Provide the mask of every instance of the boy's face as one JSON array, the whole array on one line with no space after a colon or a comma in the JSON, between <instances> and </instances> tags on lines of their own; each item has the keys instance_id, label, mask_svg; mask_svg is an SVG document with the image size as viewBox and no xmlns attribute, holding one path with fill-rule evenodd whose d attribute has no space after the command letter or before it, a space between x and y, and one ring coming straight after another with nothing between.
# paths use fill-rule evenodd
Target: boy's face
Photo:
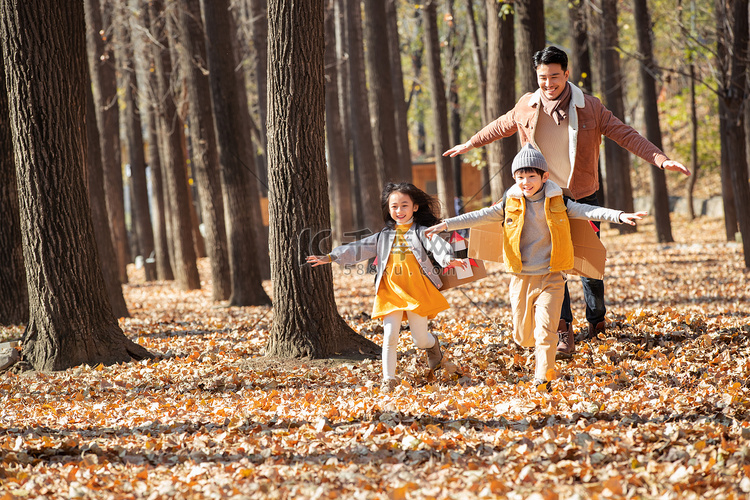
<instances>
[{"instance_id":1,"label":"boy's face","mask_svg":"<svg viewBox=\"0 0 750 500\"><path fill-rule=\"evenodd\" d=\"M569 70L564 71L559 63L548 64L540 64L536 69L538 84L545 97L549 100L556 100L562 94L569 77Z\"/></svg>"},{"instance_id":2,"label":"boy's face","mask_svg":"<svg viewBox=\"0 0 750 500\"><path fill-rule=\"evenodd\" d=\"M517 171L514 175L514 177L516 184L521 190L524 196L528 197L532 196L538 192L549 177L549 172L545 172L541 175L535 171Z\"/></svg>"}]
</instances>

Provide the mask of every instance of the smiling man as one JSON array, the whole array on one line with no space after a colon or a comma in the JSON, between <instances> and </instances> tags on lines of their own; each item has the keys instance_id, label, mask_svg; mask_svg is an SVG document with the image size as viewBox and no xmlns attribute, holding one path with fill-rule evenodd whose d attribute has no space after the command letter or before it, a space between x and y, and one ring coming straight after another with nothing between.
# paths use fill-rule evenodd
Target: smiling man
<instances>
[{"instance_id":1,"label":"smiling man","mask_svg":"<svg viewBox=\"0 0 750 500\"><path fill-rule=\"evenodd\" d=\"M543 154L549 166L550 179L562 188L564 194L575 201L591 205L601 206L595 194L599 187L598 164L602 136L606 136L633 154L663 169L678 171L690 176L689 170L681 163L669 159L661 150L615 116L595 97L585 94L577 87L569 82L568 58L566 53L557 47L550 46L534 54L533 61L540 89L521 97L514 108L486 126L465 143L457 145L445 152L444 156L455 156L517 133L522 145L531 143ZM583 337L590 338L604 331L606 310L604 299L604 284L602 280L582 278L588 328ZM557 352L569 356L575 351L572 323L573 319L567 284L558 331L560 339Z\"/></svg>"}]
</instances>

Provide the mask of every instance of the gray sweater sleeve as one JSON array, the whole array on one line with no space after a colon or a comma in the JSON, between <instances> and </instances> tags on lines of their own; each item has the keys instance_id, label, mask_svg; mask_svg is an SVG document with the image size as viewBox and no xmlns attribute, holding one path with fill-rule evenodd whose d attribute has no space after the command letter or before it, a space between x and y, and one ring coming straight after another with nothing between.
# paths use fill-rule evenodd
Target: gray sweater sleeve
<instances>
[{"instance_id":1,"label":"gray sweater sleeve","mask_svg":"<svg viewBox=\"0 0 750 500\"><path fill-rule=\"evenodd\" d=\"M378 237L381 233L376 233L360 240L344 245L339 246L333 249L329 254L333 262L335 262L340 265L349 265L353 264L376 257L377 251Z\"/></svg>"},{"instance_id":2,"label":"gray sweater sleeve","mask_svg":"<svg viewBox=\"0 0 750 500\"><path fill-rule=\"evenodd\" d=\"M576 202L569 199L566 204L567 208L568 217L574 219L582 219L616 223L622 223L620 220L620 215L624 211L610 209Z\"/></svg>"},{"instance_id":3,"label":"gray sweater sleeve","mask_svg":"<svg viewBox=\"0 0 750 500\"><path fill-rule=\"evenodd\" d=\"M454 230L473 227L486 224L493 223L502 224L504 219L504 210L500 203L498 203L489 207L464 214L444 220L447 226L447 230Z\"/></svg>"}]
</instances>

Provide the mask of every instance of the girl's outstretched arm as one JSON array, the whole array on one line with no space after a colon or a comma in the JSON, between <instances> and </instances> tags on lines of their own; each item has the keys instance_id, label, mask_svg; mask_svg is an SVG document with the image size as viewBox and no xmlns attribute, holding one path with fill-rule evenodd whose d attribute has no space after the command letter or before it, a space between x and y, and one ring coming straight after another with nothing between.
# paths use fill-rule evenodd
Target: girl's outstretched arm
<instances>
[{"instance_id":1,"label":"girl's outstretched arm","mask_svg":"<svg viewBox=\"0 0 750 500\"><path fill-rule=\"evenodd\" d=\"M324 264L328 264L332 262L330 255L311 255L306 257L306 262L311 264L311 267L316 267Z\"/></svg>"}]
</instances>

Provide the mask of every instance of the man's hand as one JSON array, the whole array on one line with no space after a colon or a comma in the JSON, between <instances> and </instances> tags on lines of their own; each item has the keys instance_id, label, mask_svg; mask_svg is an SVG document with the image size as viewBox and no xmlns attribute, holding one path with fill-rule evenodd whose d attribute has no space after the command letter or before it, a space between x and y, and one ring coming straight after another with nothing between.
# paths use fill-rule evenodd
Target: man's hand
<instances>
[{"instance_id":1,"label":"man's hand","mask_svg":"<svg viewBox=\"0 0 750 500\"><path fill-rule=\"evenodd\" d=\"M470 141L465 143L457 145L450 149L444 152L442 156L447 156L454 157L465 153L469 151L473 148Z\"/></svg>"},{"instance_id":2,"label":"man's hand","mask_svg":"<svg viewBox=\"0 0 750 500\"><path fill-rule=\"evenodd\" d=\"M429 238L430 238L434 235L447 230L447 225L444 221L440 223L426 229L425 231L425 235Z\"/></svg>"},{"instance_id":3,"label":"man's hand","mask_svg":"<svg viewBox=\"0 0 750 500\"><path fill-rule=\"evenodd\" d=\"M662 163L662 168L666 170L678 171L682 173L687 176L691 176L691 173L684 165L679 162L672 160L667 160Z\"/></svg>"}]
</instances>

